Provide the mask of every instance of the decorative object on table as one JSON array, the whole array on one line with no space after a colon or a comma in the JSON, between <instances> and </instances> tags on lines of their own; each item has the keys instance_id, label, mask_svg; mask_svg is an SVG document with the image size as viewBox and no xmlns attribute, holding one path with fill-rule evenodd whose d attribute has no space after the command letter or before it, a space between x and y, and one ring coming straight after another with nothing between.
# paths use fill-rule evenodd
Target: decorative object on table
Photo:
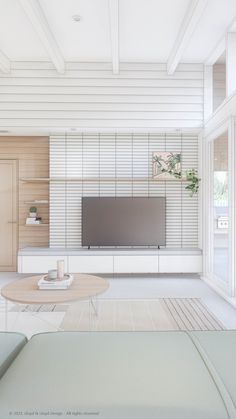
<instances>
[{"instance_id":1,"label":"decorative object on table","mask_svg":"<svg viewBox=\"0 0 236 419\"><path fill-rule=\"evenodd\" d=\"M153 177L154 179L163 180L176 180L181 179L182 175L181 170L181 153L177 152L168 152L164 151L166 152L153 152L153 157L152 161L153 165Z\"/></svg>"},{"instance_id":2,"label":"decorative object on table","mask_svg":"<svg viewBox=\"0 0 236 419\"><path fill-rule=\"evenodd\" d=\"M57 277L60 281L61 280L64 278L65 271L64 264L64 260L58 260L57 263Z\"/></svg>"},{"instance_id":3,"label":"decorative object on table","mask_svg":"<svg viewBox=\"0 0 236 419\"><path fill-rule=\"evenodd\" d=\"M69 289L69 288L73 281L73 276L70 274L65 274L63 278L60 280L57 278L54 280L48 278L48 275L44 275L38 282L38 288L41 290L64 290Z\"/></svg>"},{"instance_id":4,"label":"decorative object on table","mask_svg":"<svg viewBox=\"0 0 236 419\"><path fill-rule=\"evenodd\" d=\"M201 179L197 176L197 172L195 169L191 169L186 171L186 179L189 183L185 188L189 193L190 197L191 197L198 192Z\"/></svg>"},{"instance_id":5,"label":"decorative object on table","mask_svg":"<svg viewBox=\"0 0 236 419\"><path fill-rule=\"evenodd\" d=\"M26 220L26 224L34 225L41 224L42 222L42 218L40 217L27 217Z\"/></svg>"},{"instance_id":6,"label":"decorative object on table","mask_svg":"<svg viewBox=\"0 0 236 419\"><path fill-rule=\"evenodd\" d=\"M36 218L37 216L37 208L35 206L31 206L33 207L30 207L29 212L29 217Z\"/></svg>"},{"instance_id":7,"label":"decorative object on table","mask_svg":"<svg viewBox=\"0 0 236 419\"><path fill-rule=\"evenodd\" d=\"M55 269L50 269L52 270L48 270L47 280L56 280L58 276L57 274L57 270Z\"/></svg>"}]
</instances>

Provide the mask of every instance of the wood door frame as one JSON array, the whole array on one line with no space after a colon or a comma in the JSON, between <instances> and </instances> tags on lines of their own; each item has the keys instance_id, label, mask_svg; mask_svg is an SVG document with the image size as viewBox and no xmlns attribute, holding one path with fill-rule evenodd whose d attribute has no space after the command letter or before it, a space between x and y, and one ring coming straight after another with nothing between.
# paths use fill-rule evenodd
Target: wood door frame
<instances>
[{"instance_id":1,"label":"wood door frame","mask_svg":"<svg viewBox=\"0 0 236 419\"><path fill-rule=\"evenodd\" d=\"M15 237L14 244L12 250L12 264L10 267L9 265L5 266L4 265L0 266L0 272L16 272L17 270L17 265L19 241L19 160L17 159L5 158L0 158L0 165L2 161L3 162L11 162L13 165L15 172L16 188L15 186L14 198L15 218L16 222L15 229Z\"/></svg>"}]
</instances>

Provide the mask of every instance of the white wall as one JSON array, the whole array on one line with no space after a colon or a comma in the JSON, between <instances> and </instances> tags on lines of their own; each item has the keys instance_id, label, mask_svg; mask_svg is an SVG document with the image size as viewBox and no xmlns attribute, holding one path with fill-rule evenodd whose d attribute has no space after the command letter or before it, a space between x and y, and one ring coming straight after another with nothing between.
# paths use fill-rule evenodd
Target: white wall
<instances>
[{"instance_id":1,"label":"white wall","mask_svg":"<svg viewBox=\"0 0 236 419\"><path fill-rule=\"evenodd\" d=\"M113 131L118 130L132 131L142 130L146 132L161 130L163 132L172 128L193 129L202 127L203 117L203 66L199 64L181 64L172 76L167 76L165 64L121 63L119 76L112 74L111 63L73 63L67 64L66 74L59 75L50 63L23 63L17 62L12 65L11 75L0 73L0 129L8 128L13 129L17 127L28 129L37 127L55 132L73 127L80 128L84 131L88 129Z\"/></svg>"},{"instance_id":2,"label":"white wall","mask_svg":"<svg viewBox=\"0 0 236 419\"><path fill-rule=\"evenodd\" d=\"M51 246L68 247L80 246L81 240L80 201L83 194L100 195L136 195L167 196L168 203L167 222L167 247L197 247L197 197L190 198L180 182L139 182L132 180L137 176L150 176L151 164L150 150L159 150L182 151L184 169L197 167L197 138L194 133L199 132L203 122L203 64L181 64L173 75L167 76L166 64L142 63L120 63L120 75L113 75L111 63L67 63L66 74L58 74L49 62L17 62L12 64L11 75L0 73L0 129L31 129L35 134L39 130L62 135L51 137L51 176L80 176L85 177L93 175L98 179L94 182L51 182ZM74 127L80 132L85 132L83 139L81 134L65 139L64 133ZM116 177L115 181L106 183L99 181L100 176ZM172 134L178 129L191 134L183 136ZM117 180L121 176L129 177L131 181L124 183ZM171 131L168 138L164 135Z\"/></svg>"},{"instance_id":3,"label":"white wall","mask_svg":"<svg viewBox=\"0 0 236 419\"><path fill-rule=\"evenodd\" d=\"M194 135L133 134L78 134L76 135L50 136L50 176L58 180L50 182L50 246L55 248L62 247L81 247L81 196L165 196L167 208L166 221L167 247L198 247L198 196L190 197L185 188L187 182L173 181L162 181L152 180L152 151L165 151L182 152L182 171L198 167L198 137ZM62 179L67 178L67 183ZM62 180L58 182L61 176Z\"/></svg>"}]
</instances>

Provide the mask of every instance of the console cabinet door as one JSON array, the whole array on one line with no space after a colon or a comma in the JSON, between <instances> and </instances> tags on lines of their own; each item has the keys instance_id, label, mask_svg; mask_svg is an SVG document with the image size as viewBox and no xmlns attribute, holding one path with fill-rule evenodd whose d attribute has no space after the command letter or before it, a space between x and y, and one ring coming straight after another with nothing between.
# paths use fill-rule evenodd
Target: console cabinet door
<instances>
[{"instance_id":1,"label":"console cabinet door","mask_svg":"<svg viewBox=\"0 0 236 419\"><path fill-rule=\"evenodd\" d=\"M139 255L121 256L114 256L114 273L157 273L158 271L158 256L153 255L147 256L142 255L138 256Z\"/></svg>"},{"instance_id":2,"label":"console cabinet door","mask_svg":"<svg viewBox=\"0 0 236 419\"><path fill-rule=\"evenodd\" d=\"M162 273L201 273L202 271L202 256L200 255L160 255L159 258L159 272Z\"/></svg>"},{"instance_id":3,"label":"console cabinet door","mask_svg":"<svg viewBox=\"0 0 236 419\"><path fill-rule=\"evenodd\" d=\"M83 256L70 256L68 257L69 261L69 271L72 273L113 273L113 256L91 255L85 256L81 255Z\"/></svg>"},{"instance_id":4,"label":"console cabinet door","mask_svg":"<svg viewBox=\"0 0 236 419\"><path fill-rule=\"evenodd\" d=\"M22 257L21 266L21 272L24 273L46 273L51 269L57 269L57 261L60 260L64 260L65 266L65 271L66 273L68 269L67 266L67 256L47 256L41 255L43 256L26 256Z\"/></svg>"}]
</instances>

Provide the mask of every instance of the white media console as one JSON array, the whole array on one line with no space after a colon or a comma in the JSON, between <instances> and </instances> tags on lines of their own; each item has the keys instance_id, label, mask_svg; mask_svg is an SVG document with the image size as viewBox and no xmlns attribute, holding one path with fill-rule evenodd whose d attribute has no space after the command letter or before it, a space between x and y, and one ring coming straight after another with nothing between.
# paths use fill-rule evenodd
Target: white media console
<instances>
[{"instance_id":1,"label":"white media console","mask_svg":"<svg viewBox=\"0 0 236 419\"><path fill-rule=\"evenodd\" d=\"M136 274L175 273L202 273L202 251L196 248L166 249L83 249L76 250L70 249L36 248L29 248L20 249L18 256L18 273L42 273L46 272L50 269L55 268L57 260L65 260L65 270L72 273L80 272L78 273L123 274Z\"/></svg>"}]
</instances>

